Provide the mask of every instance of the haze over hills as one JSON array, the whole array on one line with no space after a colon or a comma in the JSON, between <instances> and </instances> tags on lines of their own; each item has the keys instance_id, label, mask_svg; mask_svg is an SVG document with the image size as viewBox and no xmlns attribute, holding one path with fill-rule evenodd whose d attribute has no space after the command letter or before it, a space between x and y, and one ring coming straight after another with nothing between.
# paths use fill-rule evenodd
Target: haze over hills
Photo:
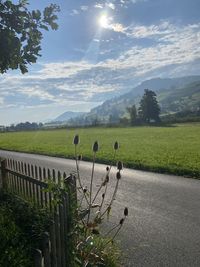
<instances>
[{"instance_id":1,"label":"haze over hills","mask_svg":"<svg viewBox=\"0 0 200 267\"><path fill-rule=\"evenodd\" d=\"M155 91L157 95L157 98L161 107L161 113L163 114L177 112L184 110L192 110L197 109L200 105L200 76L185 76L187 77L169 78L156 78L144 81L136 87L130 91L118 97L113 98L106 101L101 105L97 107L92 109L89 113L67 112L63 114L56 118L57 121L70 121L70 123L84 124L89 124L94 121L98 119L108 121L110 117L116 118L123 117L126 113L126 108L134 104L138 106L145 89L147 89Z\"/></svg>"},{"instance_id":2,"label":"haze over hills","mask_svg":"<svg viewBox=\"0 0 200 267\"><path fill-rule=\"evenodd\" d=\"M65 112L57 117L52 121L57 122L65 122L76 117L81 116L87 113L81 112L76 112L68 111L66 112Z\"/></svg>"},{"instance_id":3,"label":"haze over hills","mask_svg":"<svg viewBox=\"0 0 200 267\"><path fill-rule=\"evenodd\" d=\"M178 105L179 101L183 104L184 102L182 98L186 99L185 100L185 105L187 101L188 105L182 107L183 109L187 107L190 108L192 107L192 103L189 104L196 96L195 106L196 105L200 104L198 101L200 100L200 76L187 76L189 77L171 78L166 78L164 79L160 78L156 78L142 82L141 84L134 88L129 92L118 97L106 101L101 105L91 110L88 116L96 115L101 117L105 117L109 115L113 115L122 116L126 111L126 107L130 106L134 104L138 105L142 95L143 95L145 89L154 90L157 94L160 105L164 107L163 108L162 112L172 112L177 110L179 111ZM177 109L172 106L172 99L175 106L177 104Z\"/></svg>"}]
</instances>

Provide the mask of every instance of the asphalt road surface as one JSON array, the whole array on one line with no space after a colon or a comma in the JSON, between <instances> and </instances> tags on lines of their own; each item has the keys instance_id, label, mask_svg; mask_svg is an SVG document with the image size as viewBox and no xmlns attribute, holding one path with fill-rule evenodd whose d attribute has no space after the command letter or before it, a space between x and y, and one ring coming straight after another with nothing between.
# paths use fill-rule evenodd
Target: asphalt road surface
<instances>
[{"instance_id":1,"label":"asphalt road surface","mask_svg":"<svg viewBox=\"0 0 200 267\"><path fill-rule=\"evenodd\" d=\"M145 266L160 267L168 266L175 267L200 267L200 181L192 179L169 175L165 175L127 169L124 169L120 185L114 207L115 212L111 213L111 223L118 222L122 216L124 207L129 207L129 216L118 238L122 248L123 253L122 260L122 266L127 267L147 267ZM7 157L12 158L26 162L30 162L37 165L50 168L54 168L69 173L75 170L75 164L73 160L21 153L9 152L0 150L0 157ZM88 181L91 173L91 163L86 162L82 162L80 167L82 177L85 184ZM101 183L101 178L105 171L106 165L97 164L95 168L95 182L96 186ZM110 191L114 185L116 168L113 168Z\"/></svg>"}]
</instances>

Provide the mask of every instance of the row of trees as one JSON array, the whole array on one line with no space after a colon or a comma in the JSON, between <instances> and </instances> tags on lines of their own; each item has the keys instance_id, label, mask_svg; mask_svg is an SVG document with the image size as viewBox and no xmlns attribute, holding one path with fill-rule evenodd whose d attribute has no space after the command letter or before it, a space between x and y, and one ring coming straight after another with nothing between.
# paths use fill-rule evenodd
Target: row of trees
<instances>
[{"instance_id":1,"label":"row of trees","mask_svg":"<svg viewBox=\"0 0 200 267\"><path fill-rule=\"evenodd\" d=\"M19 131L36 130L40 129L44 126L43 125L42 123L38 123L32 122L34 123L26 122L24 123L20 123L15 125L13 124L9 126L5 127L2 126L0 130L3 131Z\"/></svg>"},{"instance_id":2,"label":"row of trees","mask_svg":"<svg viewBox=\"0 0 200 267\"><path fill-rule=\"evenodd\" d=\"M148 124L152 121L157 123L160 122L160 111L161 111L156 97L156 93L155 92L151 90L145 89L144 94L140 102L138 110L137 109L135 105L131 105L133 106L127 108L127 112L128 112L130 117L130 121L131 125L134 125L140 123L148 123Z\"/></svg>"}]
</instances>

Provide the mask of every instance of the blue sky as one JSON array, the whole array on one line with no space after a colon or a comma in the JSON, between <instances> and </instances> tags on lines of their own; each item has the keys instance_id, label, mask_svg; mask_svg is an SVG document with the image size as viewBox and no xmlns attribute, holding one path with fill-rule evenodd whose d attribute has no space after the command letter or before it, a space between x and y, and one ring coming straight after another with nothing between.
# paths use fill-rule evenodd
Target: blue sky
<instances>
[{"instance_id":1,"label":"blue sky","mask_svg":"<svg viewBox=\"0 0 200 267\"><path fill-rule=\"evenodd\" d=\"M174 77L200 74L200 20L199 16L200 0L114 0L110 1L92 0L60 0L52 1L46 0L40 1L30 0L30 9L42 9L52 2L60 5L61 11L58 15L59 31L44 32L44 37L42 43L42 56L35 65L31 66L28 74L24 75L17 71L12 71L0 76L0 124L9 124L28 120L37 122L52 119L66 111L88 111L109 98L125 93L144 80L156 77Z\"/></svg>"}]
</instances>

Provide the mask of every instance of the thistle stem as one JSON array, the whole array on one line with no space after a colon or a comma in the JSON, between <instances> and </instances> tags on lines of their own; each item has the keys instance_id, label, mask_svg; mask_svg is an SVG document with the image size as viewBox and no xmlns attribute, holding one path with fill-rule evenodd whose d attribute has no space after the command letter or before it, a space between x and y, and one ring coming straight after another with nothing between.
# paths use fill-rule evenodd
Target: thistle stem
<instances>
[{"instance_id":1,"label":"thistle stem","mask_svg":"<svg viewBox=\"0 0 200 267\"><path fill-rule=\"evenodd\" d=\"M113 165L111 162L109 169L107 173L107 175L110 175L111 170L113 166ZM102 200L99 210L100 212L103 205L105 198L106 197L102 198ZM108 183L106 183L106 186L104 192L104 196L106 196L107 189L108 185ZM103 186L101 186L97 192L97 193L94 200L93 201L95 200L100 191ZM116 155L116 151L115 149L113 157L113 162L115 159Z\"/></svg>"},{"instance_id":2,"label":"thistle stem","mask_svg":"<svg viewBox=\"0 0 200 267\"><path fill-rule=\"evenodd\" d=\"M92 171L91 175L90 188L90 192L89 207L89 211L87 220L87 224L89 223L91 210L92 200L93 183L94 175L94 170L96 155L96 154L94 151L93 158Z\"/></svg>"},{"instance_id":3,"label":"thistle stem","mask_svg":"<svg viewBox=\"0 0 200 267\"><path fill-rule=\"evenodd\" d=\"M110 207L112 206L118 187L119 183L119 180L117 180L114 192L113 193L110 203L103 213L101 214L100 218L102 218Z\"/></svg>"},{"instance_id":4,"label":"thistle stem","mask_svg":"<svg viewBox=\"0 0 200 267\"><path fill-rule=\"evenodd\" d=\"M89 202L85 193L84 190L83 186L81 182L80 173L78 161L77 152L77 147L75 144L75 158L76 164L77 176L80 187L84 195L84 197L87 203L89 204Z\"/></svg>"}]
</instances>

